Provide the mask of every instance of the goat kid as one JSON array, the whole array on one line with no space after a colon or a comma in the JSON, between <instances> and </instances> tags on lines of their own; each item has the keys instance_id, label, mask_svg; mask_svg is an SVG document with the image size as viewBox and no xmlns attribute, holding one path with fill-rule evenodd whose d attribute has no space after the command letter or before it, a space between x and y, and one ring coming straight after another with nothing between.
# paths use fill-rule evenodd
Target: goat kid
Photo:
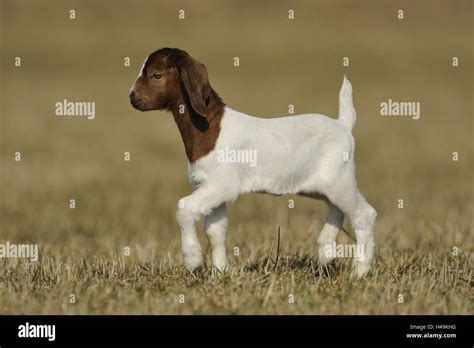
<instances>
[{"instance_id":1,"label":"goat kid","mask_svg":"<svg viewBox=\"0 0 474 348\"><path fill-rule=\"evenodd\" d=\"M205 232L211 244L213 266L223 272L227 265L225 244L227 224L226 204L233 202L240 194L255 192L278 195L295 194L325 201L329 207L327 220L318 238L318 254L320 264L325 265L334 259L335 255L328 255L325 251L332 247L343 225L344 213L350 218L355 232L358 246L363 252L357 254L354 260L352 276L362 277L368 273L374 253L374 237L373 228L377 214L375 210L364 198L358 189L355 176L354 153L355 142L351 132L356 120L356 113L353 105L351 84L345 76L339 95L339 119L334 119L318 114L308 114L268 119L250 116L227 107L210 85L206 67L181 49L163 48L153 53L145 60L138 77L130 92L130 102L138 111L167 110L172 112L182 137L188 161L188 177L195 190L192 194L181 199L178 205L177 218L181 233L182 252L185 266L192 271L203 264L202 250L196 234L195 224L201 216L205 216ZM230 149L236 151L247 150L254 151L259 160L253 166L243 161L222 161L222 153Z\"/></svg>"}]
</instances>

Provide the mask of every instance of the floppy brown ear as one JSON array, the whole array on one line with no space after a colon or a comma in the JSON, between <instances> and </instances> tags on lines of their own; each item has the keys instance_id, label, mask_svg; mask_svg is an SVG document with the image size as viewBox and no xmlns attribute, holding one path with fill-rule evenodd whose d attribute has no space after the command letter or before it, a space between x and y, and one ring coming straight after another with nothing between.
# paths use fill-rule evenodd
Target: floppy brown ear
<instances>
[{"instance_id":1,"label":"floppy brown ear","mask_svg":"<svg viewBox=\"0 0 474 348\"><path fill-rule=\"evenodd\" d=\"M181 81L189 97L193 109L199 114L204 117L209 117L209 110L208 106L210 101L211 89L208 78L207 70L205 66L187 54L180 59L180 62L178 68Z\"/></svg>"}]
</instances>

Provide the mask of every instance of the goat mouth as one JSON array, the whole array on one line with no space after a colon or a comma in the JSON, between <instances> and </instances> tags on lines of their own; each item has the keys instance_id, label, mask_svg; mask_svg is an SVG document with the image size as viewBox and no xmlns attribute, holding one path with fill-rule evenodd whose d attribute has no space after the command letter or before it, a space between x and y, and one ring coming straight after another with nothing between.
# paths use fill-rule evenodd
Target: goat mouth
<instances>
[{"instance_id":1,"label":"goat mouth","mask_svg":"<svg viewBox=\"0 0 474 348\"><path fill-rule=\"evenodd\" d=\"M137 110L143 111L143 107L144 105L143 100L138 100L132 99L130 102L135 109L139 109Z\"/></svg>"}]
</instances>

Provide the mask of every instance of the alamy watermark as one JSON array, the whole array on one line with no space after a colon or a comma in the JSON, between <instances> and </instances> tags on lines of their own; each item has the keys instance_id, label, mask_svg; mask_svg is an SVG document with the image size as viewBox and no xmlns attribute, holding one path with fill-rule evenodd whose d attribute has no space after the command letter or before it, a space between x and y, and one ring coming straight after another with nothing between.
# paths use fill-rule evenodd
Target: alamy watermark
<instances>
[{"instance_id":1,"label":"alamy watermark","mask_svg":"<svg viewBox=\"0 0 474 348\"><path fill-rule=\"evenodd\" d=\"M217 151L217 163L247 163L251 167L256 167L257 163L257 150L253 149L231 149L228 147L226 147Z\"/></svg>"},{"instance_id":2,"label":"alamy watermark","mask_svg":"<svg viewBox=\"0 0 474 348\"><path fill-rule=\"evenodd\" d=\"M64 100L55 104L55 114L58 116L81 116L86 117L90 120L95 119L95 102L74 102L64 99Z\"/></svg>"},{"instance_id":3,"label":"alamy watermark","mask_svg":"<svg viewBox=\"0 0 474 348\"><path fill-rule=\"evenodd\" d=\"M392 101L392 99L388 99L388 101L380 103L380 116L407 116L417 120L421 118L420 102L404 102Z\"/></svg>"},{"instance_id":4,"label":"alamy watermark","mask_svg":"<svg viewBox=\"0 0 474 348\"><path fill-rule=\"evenodd\" d=\"M34 262L38 261L39 257L38 248L38 244L13 244L8 241L5 243L0 245L0 258L27 258Z\"/></svg>"},{"instance_id":5,"label":"alamy watermark","mask_svg":"<svg viewBox=\"0 0 474 348\"><path fill-rule=\"evenodd\" d=\"M365 245L361 244L341 244L337 245L335 241L334 243L325 245L324 250L325 256L329 258L345 258L343 257L352 258L363 258L365 254Z\"/></svg>"},{"instance_id":6,"label":"alamy watermark","mask_svg":"<svg viewBox=\"0 0 474 348\"><path fill-rule=\"evenodd\" d=\"M35 324L31 324L27 321L24 325L19 325L18 330L18 338L45 338L49 341L55 341L56 334L55 325L53 324L47 324L41 325Z\"/></svg>"}]
</instances>

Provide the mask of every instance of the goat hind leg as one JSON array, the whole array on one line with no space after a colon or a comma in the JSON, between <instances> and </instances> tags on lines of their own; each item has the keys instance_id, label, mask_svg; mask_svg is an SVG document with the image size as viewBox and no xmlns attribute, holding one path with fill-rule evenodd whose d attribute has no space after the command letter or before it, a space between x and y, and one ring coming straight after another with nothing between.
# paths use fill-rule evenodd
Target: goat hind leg
<instances>
[{"instance_id":1,"label":"goat hind leg","mask_svg":"<svg viewBox=\"0 0 474 348\"><path fill-rule=\"evenodd\" d=\"M318 248L318 258L320 265L326 265L330 262L335 258L334 251L334 244L339 233L342 227L344 219L344 213L335 205L328 201L328 205L329 209L327 220L317 240Z\"/></svg>"},{"instance_id":2,"label":"goat hind leg","mask_svg":"<svg viewBox=\"0 0 474 348\"><path fill-rule=\"evenodd\" d=\"M375 209L365 200L361 193L357 192L357 206L351 214L351 219L353 227L354 227L357 240L356 256L354 260L353 271L351 275L353 277L363 277L369 272L374 253L375 245L373 228L374 226L377 214Z\"/></svg>"}]
</instances>

